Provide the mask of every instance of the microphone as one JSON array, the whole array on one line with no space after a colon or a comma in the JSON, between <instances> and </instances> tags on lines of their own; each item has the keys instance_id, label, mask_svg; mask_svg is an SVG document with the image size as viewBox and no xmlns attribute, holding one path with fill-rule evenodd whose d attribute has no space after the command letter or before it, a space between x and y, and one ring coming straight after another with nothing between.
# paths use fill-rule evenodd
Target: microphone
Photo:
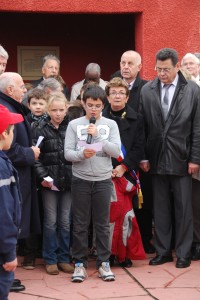
<instances>
[{"instance_id":1,"label":"microphone","mask_svg":"<svg viewBox=\"0 0 200 300\"><path fill-rule=\"evenodd\" d=\"M92 139L92 135L90 134L89 133L86 141L87 144L91 144ZM89 123L95 124L96 122L96 118L95 117L91 117L89 121Z\"/></svg>"}]
</instances>

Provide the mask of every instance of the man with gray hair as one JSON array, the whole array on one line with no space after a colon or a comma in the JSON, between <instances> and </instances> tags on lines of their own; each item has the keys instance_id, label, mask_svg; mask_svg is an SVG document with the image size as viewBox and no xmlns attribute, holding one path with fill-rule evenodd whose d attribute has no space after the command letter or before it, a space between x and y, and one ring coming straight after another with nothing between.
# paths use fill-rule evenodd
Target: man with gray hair
<instances>
[{"instance_id":1,"label":"man with gray hair","mask_svg":"<svg viewBox=\"0 0 200 300\"><path fill-rule=\"evenodd\" d=\"M21 103L26 89L22 77L18 73L10 72L5 72L0 75L0 104L8 108L11 112L20 114L24 117L24 121L18 125L15 125L13 142L10 149L7 151L7 155L12 162L14 166L17 170L19 176L20 190L22 197L22 207L21 226L20 239L29 237L31 226L31 209L33 209L33 200L35 201L33 188L34 184L34 180L32 176L32 168L35 162L38 158L40 153L40 149L38 147L32 146L31 129L29 124L26 120L26 113L25 109ZM36 224L34 230L39 231L40 229L40 225ZM35 222L38 216L34 215Z\"/></svg>"},{"instance_id":2,"label":"man with gray hair","mask_svg":"<svg viewBox=\"0 0 200 300\"><path fill-rule=\"evenodd\" d=\"M34 87L38 86L43 80L53 76L57 76L59 74L60 68L60 60L54 55L48 54L50 55L46 55L43 59L42 67L41 72L42 70L42 76L40 79L32 81L31 84L33 84Z\"/></svg>"},{"instance_id":3,"label":"man with gray hair","mask_svg":"<svg viewBox=\"0 0 200 300\"><path fill-rule=\"evenodd\" d=\"M182 68L187 70L192 76L194 81L200 86L200 73L199 75L200 69L200 62L199 58L195 55L191 53L187 53L187 55L186 53L182 59L181 64L181 66Z\"/></svg>"},{"instance_id":4,"label":"man with gray hair","mask_svg":"<svg viewBox=\"0 0 200 300\"><path fill-rule=\"evenodd\" d=\"M79 95L80 95L80 91L82 87L85 83L92 82L97 83L98 85L104 89L107 84L104 80L100 78L101 73L101 69L99 65L96 63L89 63L86 68L85 73L85 79L84 79L81 81L76 83L72 86L71 95L70 101L76 100Z\"/></svg>"},{"instance_id":5,"label":"man with gray hair","mask_svg":"<svg viewBox=\"0 0 200 300\"><path fill-rule=\"evenodd\" d=\"M11 161L18 172L20 190L22 197L22 209L19 239L25 239L29 237L30 232L40 233L40 222L36 190L35 179L33 169L35 161L39 158L40 150L38 147L32 146L31 129L29 124L26 119L26 114L25 109L21 103L26 90L22 77L18 73L10 72L5 72L0 75L0 104L8 108L10 112L21 114L25 120L15 126L13 140L11 147L6 153L8 157ZM11 291L23 291L25 288L19 280L15 280L10 290Z\"/></svg>"},{"instance_id":6,"label":"man with gray hair","mask_svg":"<svg viewBox=\"0 0 200 300\"><path fill-rule=\"evenodd\" d=\"M42 76L40 79L29 82L34 86L32 87L37 87L42 81L47 79L49 78L53 78L58 76L60 71L60 61L57 56L51 54L47 55L43 58L42 72ZM70 99L70 92L68 87L66 86L65 85L63 92L68 100Z\"/></svg>"},{"instance_id":7,"label":"man with gray hair","mask_svg":"<svg viewBox=\"0 0 200 300\"><path fill-rule=\"evenodd\" d=\"M8 58L9 58L9 56L7 52L3 47L4 46L0 45L0 75L5 72L6 67Z\"/></svg>"},{"instance_id":8,"label":"man with gray hair","mask_svg":"<svg viewBox=\"0 0 200 300\"><path fill-rule=\"evenodd\" d=\"M57 91L61 92L62 91L62 87L60 83L61 82L57 82L59 81L53 78L48 78L44 80L37 86L38 88L44 90L48 95L51 92L59 92Z\"/></svg>"},{"instance_id":9,"label":"man with gray hair","mask_svg":"<svg viewBox=\"0 0 200 300\"><path fill-rule=\"evenodd\" d=\"M49 78L42 80L40 84L36 87L44 91L45 93L50 94L52 92L59 92L63 91L62 87L60 82L53 78ZM22 102L23 105L27 106L28 100L28 98L29 94L34 90L32 89L25 94L23 99Z\"/></svg>"},{"instance_id":10,"label":"man with gray hair","mask_svg":"<svg viewBox=\"0 0 200 300\"><path fill-rule=\"evenodd\" d=\"M142 67L142 62L140 54L137 52L132 50L128 50L122 54L120 64L120 68L121 76L127 84L130 91L129 100L128 98L128 103L137 113L139 109L139 107L140 91L144 84L148 83L147 82L146 80L140 78L140 74L139 73Z\"/></svg>"}]
</instances>

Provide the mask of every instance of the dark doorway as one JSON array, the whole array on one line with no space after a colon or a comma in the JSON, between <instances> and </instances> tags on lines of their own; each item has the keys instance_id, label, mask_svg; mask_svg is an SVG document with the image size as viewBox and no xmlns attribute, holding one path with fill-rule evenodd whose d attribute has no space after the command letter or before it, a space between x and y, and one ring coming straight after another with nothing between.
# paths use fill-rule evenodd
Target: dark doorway
<instances>
[{"instance_id":1,"label":"dark doorway","mask_svg":"<svg viewBox=\"0 0 200 300\"><path fill-rule=\"evenodd\" d=\"M105 81L110 79L110 75L118 69L121 55L125 50L134 49L134 20L134 15L128 14L68 14L18 13L0 13L0 17L3 30L1 30L0 38L0 42L8 52L10 56L8 63L7 71L17 71L17 46L60 46L61 74L69 86L83 78L86 65L91 62L96 62L101 66L102 72L102 77Z\"/></svg>"}]
</instances>

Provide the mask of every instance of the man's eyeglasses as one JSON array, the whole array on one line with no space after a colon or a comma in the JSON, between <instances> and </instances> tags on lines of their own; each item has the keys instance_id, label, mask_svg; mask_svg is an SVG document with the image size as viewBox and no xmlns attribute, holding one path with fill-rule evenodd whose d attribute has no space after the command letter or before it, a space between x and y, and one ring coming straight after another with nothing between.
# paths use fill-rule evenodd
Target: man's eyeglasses
<instances>
[{"instance_id":1,"label":"man's eyeglasses","mask_svg":"<svg viewBox=\"0 0 200 300\"><path fill-rule=\"evenodd\" d=\"M88 109L90 110L94 109L95 110L101 110L102 109L102 105L95 105L89 104L85 104Z\"/></svg>"},{"instance_id":2,"label":"man's eyeglasses","mask_svg":"<svg viewBox=\"0 0 200 300\"><path fill-rule=\"evenodd\" d=\"M114 91L109 94L109 95L114 97L118 95L121 97L127 96L126 95L126 93L124 92L116 92Z\"/></svg>"},{"instance_id":3,"label":"man's eyeglasses","mask_svg":"<svg viewBox=\"0 0 200 300\"><path fill-rule=\"evenodd\" d=\"M161 72L165 73L169 73L173 68L160 68L156 66L155 69L158 73L162 73Z\"/></svg>"},{"instance_id":4,"label":"man's eyeglasses","mask_svg":"<svg viewBox=\"0 0 200 300\"><path fill-rule=\"evenodd\" d=\"M22 90L26 90L26 86L24 85L19 86L17 85L11 85L12 87L19 88Z\"/></svg>"},{"instance_id":5,"label":"man's eyeglasses","mask_svg":"<svg viewBox=\"0 0 200 300\"><path fill-rule=\"evenodd\" d=\"M25 90L27 88L25 87L27 86L24 85L20 86L21 91L22 90Z\"/></svg>"}]
</instances>

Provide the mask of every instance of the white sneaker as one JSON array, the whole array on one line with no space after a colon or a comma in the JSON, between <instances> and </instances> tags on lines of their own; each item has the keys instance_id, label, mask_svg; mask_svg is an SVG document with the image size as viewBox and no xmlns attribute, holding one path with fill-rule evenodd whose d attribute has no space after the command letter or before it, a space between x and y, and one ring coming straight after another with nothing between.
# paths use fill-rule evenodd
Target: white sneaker
<instances>
[{"instance_id":1,"label":"white sneaker","mask_svg":"<svg viewBox=\"0 0 200 300\"><path fill-rule=\"evenodd\" d=\"M102 262L102 265L100 266L98 270L99 274L99 278L100 277L105 281L113 281L115 280L115 276L110 269L110 267L109 262Z\"/></svg>"},{"instance_id":2,"label":"white sneaker","mask_svg":"<svg viewBox=\"0 0 200 300\"><path fill-rule=\"evenodd\" d=\"M74 272L72 276L72 282L79 282L79 283L84 281L84 280L87 276L86 270L85 269L83 265L83 263L76 263L75 266Z\"/></svg>"}]
</instances>

